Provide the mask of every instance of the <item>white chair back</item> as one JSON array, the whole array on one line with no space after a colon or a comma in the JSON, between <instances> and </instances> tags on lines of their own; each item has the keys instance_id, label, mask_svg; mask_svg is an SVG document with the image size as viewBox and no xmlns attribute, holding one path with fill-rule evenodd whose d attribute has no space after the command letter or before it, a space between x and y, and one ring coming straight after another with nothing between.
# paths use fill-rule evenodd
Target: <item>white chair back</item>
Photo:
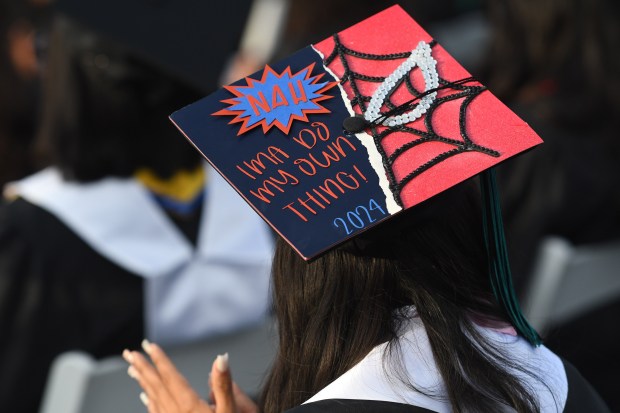
<instances>
[{"instance_id":1,"label":"white chair back","mask_svg":"<svg viewBox=\"0 0 620 413\"><path fill-rule=\"evenodd\" d=\"M551 326L561 324L620 297L620 241L596 245L574 246L562 238L550 237L542 242L537 260L525 298L523 308L528 321L543 335Z\"/></svg>"}]
</instances>

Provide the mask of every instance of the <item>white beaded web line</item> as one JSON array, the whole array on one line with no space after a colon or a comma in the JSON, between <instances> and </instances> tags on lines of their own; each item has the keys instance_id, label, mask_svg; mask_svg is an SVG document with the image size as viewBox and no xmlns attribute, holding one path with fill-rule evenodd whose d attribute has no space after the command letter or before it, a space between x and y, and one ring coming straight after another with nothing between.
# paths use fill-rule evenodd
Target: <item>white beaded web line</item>
<instances>
[{"instance_id":1,"label":"white beaded web line","mask_svg":"<svg viewBox=\"0 0 620 413\"><path fill-rule=\"evenodd\" d=\"M348 82L354 95L350 105L359 107L370 130L377 150L381 156L385 172L388 178L396 203L403 206L400 196L403 187L414 178L446 159L467 151L473 151L496 157L500 156L499 152L476 144L469 138L466 128L466 111L473 99L487 89L481 85L465 85L474 79L463 79L452 82L442 78L437 73L435 60L431 54L431 48L437 43L420 42L412 52L404 52L381 55L366 53L351 49L341 43L337 33L334 37L334 48L331 54L324 59L324 65L329 66L337 57L345 70L341 76L341 83ZM414 169L403 178L397 181L392 167L399 156L410 149L428 142L440 142L450 145L454 148L443 152ZM441 136L435 132L432 122L433 113L443 103L462 98L458 120L460 132L460 139ZM386 77L366 75L350 69L348 58L357 58L367 60L392 61L405 59L394 72ZM402 82L413 96L412 100L421 99L414 109L403 115L391 116L389 112L383 115L379 109L384 105L392 111L399 108L389 99ZM383 139L395 132L408 133L418 137L402 145L388 157L381 143ZM421 69L425 83L425 91L421 92L415 88L409 75L417 67ZM361 95L357 81L373 82L381 84L372 96ZM414 128L407 124L423 116L426 130ZM438 97L436 91L428 92L434 89L449 90L456 92ZM380 124L386 127L379 132L377 128Z\"/></svg>"},{"instance_id":2,"label":"white beaded web line","mask_svg":"<svg viewBox=\"0 0 620 413\"><path fill-rule=\"evenodd\" d=\"M400 83L399 81L410 74L416 66L420 68L425 84L425 88L424 92L437 88L439 84L439 80L436 68L436 60L432 57L430 45L424 41L420 41L417 47L413 50L408 58L393 72L385 79L372 95L368 108L364 114L364 118L369 122L373 122L380 117L380 110L387 98ZM392 127L412 122L424 115L430 107L438 92L432 92L422 98L416 107L412 110L400 115L387 117L381 124Z\"/></svg>"}]
</instances>

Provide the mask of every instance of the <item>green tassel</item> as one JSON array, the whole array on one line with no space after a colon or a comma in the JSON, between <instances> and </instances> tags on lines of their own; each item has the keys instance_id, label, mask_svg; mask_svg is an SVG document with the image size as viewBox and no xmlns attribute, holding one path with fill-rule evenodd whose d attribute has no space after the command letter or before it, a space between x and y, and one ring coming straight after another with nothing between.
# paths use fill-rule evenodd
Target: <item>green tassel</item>
<instances>
[{"instance_id":1,"label":"green tassel","mask_svg":"<svg viewBox=\"0 0 620 413\"><path fill-rule=\"evenodd\" d=\"M513 325L517 331L521 335L533 345L537 346L541 344L540 336L528 322L522 313L512 283L512 279L507 250L499 198L499 192L497 187L494 167L480 174L482 196L484 235L484 239L489 259L489 274L494 294L499 303L504 306Z\"/></svg>"}]
</instances>

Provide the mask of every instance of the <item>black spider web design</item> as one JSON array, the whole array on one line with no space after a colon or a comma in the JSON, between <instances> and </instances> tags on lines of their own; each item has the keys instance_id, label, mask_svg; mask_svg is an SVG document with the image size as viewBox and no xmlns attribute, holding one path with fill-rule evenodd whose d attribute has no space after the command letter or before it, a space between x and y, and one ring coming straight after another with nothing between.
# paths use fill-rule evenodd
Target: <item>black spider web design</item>
<instances>
[{"instance_id":1,"label":"black spider web design","mask_svg":"<svg viewBox=\"0 0 620 413\"><path fill-rule=\"evenodd\" d=\"M375 124L370 123L369 128L376 147L381 157L388 178L390 189L393 193L397 204L402 207L401 193L404 186L421 174L444 160L462 153L472 151L479 152L494 157L500 157L500 152L474 143L467 133L466 120L466 114L469 104L487 88L481 85L469 85L462 83L449 81L439 76L439 90L445 90L452 89L454 93L435 98L423 117L426 131L408 126L405 124L391 127L385 125L380 132ZM341 78L341 84L348 82L355 96L351 100L351 106L358 107L363 115L367 109L367 103L371 101L371 96L363 95L359 90L358 81L382 83L386 77L367 75L351 70L348 59L350 57L368 60L380 60L385 61L406 59L411 55L411 51L388 54L370 54L354 50L342 44L337 34L333 36L335 44L332 53L323 60L326 67L338 58L343 66L344 72ZM440 142L453 146L453 148L443 152L416 168L398 182L392 168L398 157L413 148L428 142ZM461 140L439 135L433 128L432 121L435 110L444 103L463 98L459 112L459 125ZM413 84L410 75L404 75L389 92L383 103L391 112L399 107L391 101L392 94L404 83L407 89L414 98L420 98L427 93L417 90ZM381 144L384 138L396 132L403 132L419 137L397 148L389 157ZM437 44L434 40L429 44L432 48ZM387 113L381 112L380 117Z\"/></svg>"}]
</instances>

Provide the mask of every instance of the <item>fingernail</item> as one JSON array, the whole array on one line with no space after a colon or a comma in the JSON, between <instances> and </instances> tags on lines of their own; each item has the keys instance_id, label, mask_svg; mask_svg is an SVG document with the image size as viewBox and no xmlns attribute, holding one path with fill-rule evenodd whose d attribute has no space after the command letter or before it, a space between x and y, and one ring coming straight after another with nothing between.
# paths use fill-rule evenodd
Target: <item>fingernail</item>
<instances>
[{"instance_id":1,"label":"fingernail","mask_svg":"<svg viewBox=\"0 0 620 413\"><path fill-rule=\"evenodd\" d=\"M133 360L133 356L131 353L128 349L125 349L122 354L123 357L127 362L132 363L133 363L134 359Z\"/></svg>"},{"instance_id":2,"label":"fingernail","mask_svg":"<svg viewBox=\"0 0 620 413\"><path fill-rule=\"evenodd\" d=\"M129 366L127 373L131 378L136 379L137 379L137 373L136 369L132 366Z\"/></svg>"},{"instance_id":3,"label":"fingernail","mask_svg":"<svg viewBox=\"0 0 620 413\"><path fill-rule=\"evenodd\" d=\"M147 395L143 392L141 392L139 396L140 398L140 399L145 406L148 406L149 400Z\"/></svg>"},{"instance_id":4,"label":"fingernail","mask_svg":"<svg viewBox=\"0 0 620 413\"><path fill-rule=\"evenodd\" d=\"M229 357L228 353L226 353L222 355L218 355L216 359L216 367L220 372L224 372L228 371L229 367Z\"/></svg>"},{"instance_id":5,"label":"fingernail","mask_svg":"<svg viewBox=\"0 0 620 413\"><path fill-rule=\"evenodd\" d=\"M142 347L146 353L150 354L151 347L151 343L146 339L143 339L142 343L141 344Z\"/></svg>"}]
</instances>

